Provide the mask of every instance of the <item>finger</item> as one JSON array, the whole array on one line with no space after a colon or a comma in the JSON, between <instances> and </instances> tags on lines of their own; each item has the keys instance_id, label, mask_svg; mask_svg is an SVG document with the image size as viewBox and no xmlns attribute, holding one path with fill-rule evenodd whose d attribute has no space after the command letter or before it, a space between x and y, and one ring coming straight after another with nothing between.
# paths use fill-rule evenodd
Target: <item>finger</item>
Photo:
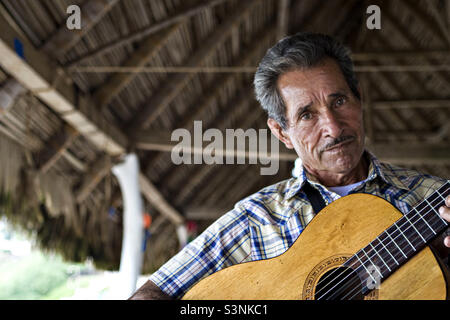
<instances>
[{"instance_id":1,"label":"finger","mask_svg":"<svg viewBox=\"0 0 450 320\"><path fill-rule=\"evenodd\" d=\"M446 206L449 207L450 207L450 195L446 197L445 202Z\"/></svg>"},{"instance_id":2,"label":"finger","mask_svg":"<svg viewBox=\"0 0 450 320\"><path fill-rule=\"evenodd\" d=\"M450 236L448 236L444 238L444 244L445 246L450 248Z\"/></svg>"},{"instance_id":3,"label":"finger","mask_svg":"<svg viewBox=\"0 0 450 320\"><path fill-rule=\"evenodd\" d=\"M449 222L450 222L450 208L448 207L443 206L439 208L439 213L442 218Z\"/></svg>"}]
</instances>

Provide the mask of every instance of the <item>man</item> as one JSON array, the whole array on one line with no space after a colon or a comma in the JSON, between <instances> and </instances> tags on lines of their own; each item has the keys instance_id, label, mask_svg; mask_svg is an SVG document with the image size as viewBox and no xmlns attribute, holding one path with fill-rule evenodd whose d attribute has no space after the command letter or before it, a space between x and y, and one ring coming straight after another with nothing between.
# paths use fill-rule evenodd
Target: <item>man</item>
<instances>
[{"instance_id":1,"label":"man","mask_svg":"<svg viewBox=\"0 0 450 320\"><path fill-rule=\"evenodd\" d=\"M309 33L300 33L282 40L269 50L259 65L254 81L256 97L268 114L267 123L273 134L289 148L296 151L303 164L298 177L289 179L268 187L238 202L234 209L220 218L151 276L149 280L130 299L149 299L180 298L200 279L227 266L239 263L274 257L284 253L294 242L315 214L311 201L311 194L304 193L312 186L327 204L349 193L368 193L383 197L405 214L419 201L443 184L446 180L381 163L364 148L364 133L361 94L347 49L328 36ZM441 217L450 222L450 195L441 211ZM450 237L445 237L444 244L450 248Z\"/></svg>"}]
</instances>

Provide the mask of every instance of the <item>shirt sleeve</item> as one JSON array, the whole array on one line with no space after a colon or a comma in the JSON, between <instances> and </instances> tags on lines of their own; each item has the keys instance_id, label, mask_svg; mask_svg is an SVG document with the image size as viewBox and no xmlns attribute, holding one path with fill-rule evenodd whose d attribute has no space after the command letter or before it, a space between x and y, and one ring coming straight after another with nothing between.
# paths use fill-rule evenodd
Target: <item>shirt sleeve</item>
<instances>
[{"instance_id":1,"label":"shirt sleeve","mask_svg":"<svg viewBox=\"0 0 450 320\"><path fill-rule=\"evenodd\" d=\"M225 214L210 226L194 240L187 245L178 253L168 261L158 270L150 276L149 280L153 282L164 292L170 296L176 298L180 298L196 283L201 279L219 270L232 265L243 262L249 259L251 255L250 237L249 224L246 209L237 205L234 209Z\"/></svg>"}]
</instances>

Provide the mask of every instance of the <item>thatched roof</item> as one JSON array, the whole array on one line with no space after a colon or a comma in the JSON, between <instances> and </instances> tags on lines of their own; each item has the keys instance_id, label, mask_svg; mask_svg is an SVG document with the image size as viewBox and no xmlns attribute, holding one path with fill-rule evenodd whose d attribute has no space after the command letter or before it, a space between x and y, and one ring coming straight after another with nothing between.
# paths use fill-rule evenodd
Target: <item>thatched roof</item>
<instances>
[{"instance_id":1,"label":"thatched roof","mask_svg":"<svg viewBox=\"0 0 450 320\"><path fill-rule=\"evenodd\" d=\"M261 176L259 164L227 165L174 165L170 157L170 134L176 128L192 129L194 120L201 120L204 128L266 128L266 117L255 102L252 86L253 70L267 49L284 35L306 30L327 33L336 37L352 49L359 78L366 96L366 129L371 147L381 159L450 179L450 33L448 1L428 0L377 1L343 0L324 1L306 0L211 0L207 1L155 0L120 1L116 0L1 0L0 92L10 92L15 85L14 101L0 115L0 214L7 215L10 220L35 234L44 248L55 249L68 259L79 261L91 256L98 267L117 269L120 260L122 207L120 188L110 169L128 151L135 151L140 158L142 191L146 210L153 216L152 235L147 245L144 272L151 272L178 250L175 230L176 224L191 220L196 222L200 231L239 200L265 186L289 177L293 164L292 154L280 163L280 173L275 176ZM68 5L80 5L83 26L80 31L70 31L66 26ZM370 30L366 28L367 6L375 3L381 8L382 30ZM15 52L25 58L17 61Z\"/></svg>"}]
</instances>

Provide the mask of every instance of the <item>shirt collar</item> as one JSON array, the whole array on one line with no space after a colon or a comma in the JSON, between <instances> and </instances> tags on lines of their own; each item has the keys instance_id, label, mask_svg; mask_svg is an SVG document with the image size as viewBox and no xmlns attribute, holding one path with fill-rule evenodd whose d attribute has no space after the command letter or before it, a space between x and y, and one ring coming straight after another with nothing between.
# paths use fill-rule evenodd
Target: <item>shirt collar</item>
<instances>
[{"instance_id":1,"label":"shirt collar","mask_svg":"<svg viewBox=\"0 0 450 320\"><path fill-rule=\"evenodd\" d=\"M384 166L374 154L367 150L365 150L363 156L366 156L369 161L368 175L365 182L371 181L379 178L385 182L398 188L408 190L402 181L400 181L393 171ZM300 191L303 186L307 181L314 185L321 185L315 178L308 173L302 165L298 173L298 177L293 179L293 184L289 188L285 196L288 200L294 196Z\"/></svg>"}]
</instances>

